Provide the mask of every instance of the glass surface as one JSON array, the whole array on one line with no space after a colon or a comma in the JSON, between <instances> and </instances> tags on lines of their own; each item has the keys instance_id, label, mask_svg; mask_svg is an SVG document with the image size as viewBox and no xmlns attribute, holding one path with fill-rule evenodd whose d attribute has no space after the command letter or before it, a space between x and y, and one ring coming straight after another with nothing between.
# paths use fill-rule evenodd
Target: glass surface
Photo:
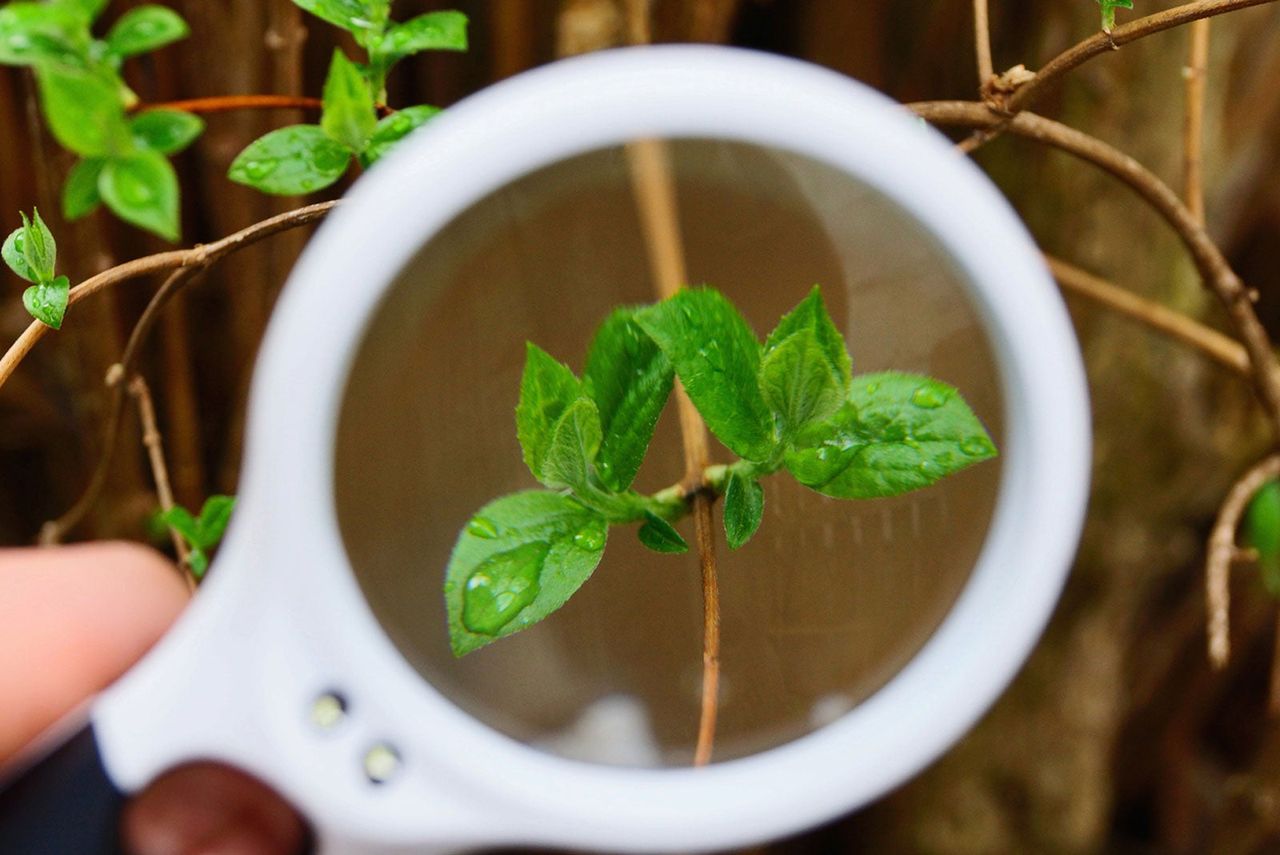
<instances>
[{"instance_id":1,"label":"glass surface","mask_svg":"<svg viewBox=\"0 0 1280 855\"><path fill-rule=\"evenodd\" d=\"M688 765L698 727L702 654L701 582L696 555L655 555L637 543L634 525L613 529L601 566L564 608L539 625L458 660L450 654L442 589L444 571L458 530L477 509L497 496L538 486L522 462L513 418L527 339L580 371L594 328L615 305L652 302L652 283L623 148L612 148L572 158L524 177L475 204L429 242L403 272L376 314L349 378L336 447L336 500L342 533L355 575L385 630L411 664L454 703L501 732L567 757L632 765ZM836 502L801 488L784 472L766 479L766 514L758 537L736 552L718 543L722 618L722 686L715 760L731 759L776 746L828 723L872 694L903 666L938 626L967 579L986 534L1001 471L997 458L903 498ZM948 256L893 204L849 177L805 157L739 143L683 139L670 142L690 281L715 285L741 307L761 337L817 282L852 351L855 373L891 369L931 374L958 387L1000 446L1002 405L992 353ZM683 471L675 406L670 402L636 486L647 493L678 481ZM713 439L716 460L732 459ZM691 519L679 526L692 543Z\"/></svg>"}]
</instances>

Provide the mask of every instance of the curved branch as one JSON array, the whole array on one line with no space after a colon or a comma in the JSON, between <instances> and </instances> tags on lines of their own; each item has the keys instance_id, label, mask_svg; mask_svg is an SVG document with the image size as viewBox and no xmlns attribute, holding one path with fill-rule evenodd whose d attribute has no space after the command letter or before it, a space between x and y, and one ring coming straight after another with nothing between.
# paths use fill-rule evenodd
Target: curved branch
<instances>
[{"instance_id":1,"label":"curved branch","mask_svg":"<svg viewBox=\"0 0 1280 855\"><path fill-rule=\"evenodd\" d=\"M133 260L96 274L70 290L68 308L100 291L122 282L156 273L185 268L204 268L225 256L279 233L312 223L324 217L339 202L331 201L310 205L269 218L209 244L198 245L189 249L169 251ZM33 321L28 327L0 358L0 387L6 382L19 364L50 328L38 321Z\"/></svg>"},{"instance_id":2,"label":"curved branch","mask_svg":"<svg viewBox=\"0 0 1280 855\"><path fill-rule=\"evenodd\" d=\"M1036 76L1018 88L1008 99L1006 106L1009 112L1015 113L1025 109L1044 87L1098 55L1111 51L1149 35L1180 26L1190 22L1253 6L1262 5L1277 0L1196 0L1167 10L1140 18L1114 28L1110 34L1098 32L1059 54L1042 67Z\"/></svg>"},{"instance_id":3,"label":"curved branch","mask_svg":"<svg viewBox=\"0 0 1280 855\"><path fill-rule=\"evenodd\" d=\"M1052 256L1046 256L1046 260L1053 275L1063 289L1084 296L1192 347L1237 374L1249 379L1251 372L1250 362L1244 347L1237 341L1185 315L1153 301L1146 299Z\"/></svg>"},{"instance_id":4,"label":"curved branch","mask_svg":"<svg viewBox=\"0 0 1280 855\"><path fill-rule=\"evenodd\" d=\"M1229 610L1230 600L1229 571L1232 563L1240 559L1240 552L1235 543L1235 534L1245 509L1256 494L1267 482L1280 476L1280 454L1273 454L1251 467L1233 486L1221 506L1209 539L1206 566L1206 601L1208 613L1207 637L1209 661L1216 668L1225 667L1229 657Z\"/></svg>"},{"instance_id":5,"label":"curved branch","mask_svg":"<svg viewBox=\"0 0 1280 855\"><path fill-rule=\"evenodd\" d=\"M1025 111L1013 117L1003 116L979 102L925 102L908 106L918 115L935 124L981 129L1001 127L1014 134L1053 146L1094 164L1130 186L1171 225L1189 251L1202 278L1223 304L1250 359L1254 384L1276 436L1280 441L1280 364L1276 359L1270 339L1253 308L1254 293L1246 288L1215 243L1173 190L1137 161L1098 139L1061 124Z\"/></svg>"},{"instance_id":6,"label":"curved branch","mask_svg":"<svg viewBox=\"0 0 1280 855\"><path fill-rule=\"evenodd\" d=\"M132 113L156 110L171 110L199 114L211 114L250 109L280 109L323 110L323 101L318 98L304 96L257 94L216 96L137 105L131 109ZM384 104L377 104L377 112L383 117L393 114L396 110Z\"/></svg>"}]
</instances>

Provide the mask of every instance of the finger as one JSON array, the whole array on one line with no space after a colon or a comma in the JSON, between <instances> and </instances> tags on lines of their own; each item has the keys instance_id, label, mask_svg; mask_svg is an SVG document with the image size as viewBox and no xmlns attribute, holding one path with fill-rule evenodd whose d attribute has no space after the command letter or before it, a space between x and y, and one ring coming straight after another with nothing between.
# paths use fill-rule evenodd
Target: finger
<instances>
[{"instance_id":1,"label":"finger","mask_svg":"<svg viewBox=\"0 0 1280 855\"><path fill-rule=\"evenodd\" d=\"M131 666L167 629L188 601L188 592L173 565L153 550L127 543L100 543L56 548L0 550L0 626L9 640L0 650L0 744L0 763L88 697L105 687Z\"/></svg>"},{"instance_id":2,"label":"finger","mask_svg":"<svg viewBox=\"0 0 1280 855\"><path fill-rule=\"evenodd\" d=\"M126 807L121 830L127 851L136 855L290 855L301 850L307 835L302 819L270 788L253 778L229 767L212 764L196 764L178 768L160 777Z\"/></svg>"}]
</instances>

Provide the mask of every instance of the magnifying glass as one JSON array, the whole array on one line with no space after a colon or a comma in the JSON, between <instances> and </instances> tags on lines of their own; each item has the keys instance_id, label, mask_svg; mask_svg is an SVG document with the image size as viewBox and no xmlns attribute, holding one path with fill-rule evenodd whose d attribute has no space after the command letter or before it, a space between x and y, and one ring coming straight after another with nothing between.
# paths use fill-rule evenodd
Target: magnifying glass
<instances>
[{"instance_id":1,"label":"magnifying glass","mask_svg":"<svg viewBox=\"0 0 1280 855\"><path fill-rule=\"evenodd\" d=\"M203 593L155 652L92 703L84 731L18 775L0 798L0 838L39 842L68 822L109 850L121 798L179 763L210 758L243 768L279 790L311 820L322 852L416 852L514 844L626 851L706 851L779 837L861 806L915 774L963 734L1011 679L1047 621L1075 548L1088 489L1088 408L1081 363L1065 311L1025 230L995 189L942 139L860 84L795 61L724 48L675 46L607 52L556 64L494 86L456 106L364 177L307 248L282 296L256 369L239 509ZM722 674L714 763L691 769L701 669L701 608L696 558L651 555L624 535L611 539L600 567L567 606L536 626L460 659L451 654L441 584L454 540L474 511L496 496L534 486L521 458L512 418L527 340L570 360L613 306L654 301L625 147L637 139L661 140L669 156L689 279L719 287L762 332L818 283L860 373L893 369L937 376L959 389L1000 448L1000 456L912 495L861 502L833 501L778 479L758 538L721 558ZM669 412L661 419L639 484L647 491L680 478L679 432Z\"/></svg>"}]
</instances>

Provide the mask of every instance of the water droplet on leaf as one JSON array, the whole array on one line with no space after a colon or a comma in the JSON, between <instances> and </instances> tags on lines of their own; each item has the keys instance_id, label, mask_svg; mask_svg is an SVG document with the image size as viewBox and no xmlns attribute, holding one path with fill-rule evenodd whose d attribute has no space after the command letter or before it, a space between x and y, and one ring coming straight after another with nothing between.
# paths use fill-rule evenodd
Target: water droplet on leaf
<instances>
[{"instance_id":1,"label":"water droplet on leaf","mask_svg":"<svg viewBox=\"0 0 1280 855\"><path fill-rule=\"evenodd\" d=\"M491 556L480 564L467 580L463 593L462 622L469 631L494 637L517 616L519 612L535 600L540 592L539 579L549 547L545 542L534 542Z\"/></svg>"},{"instance_id":2,"label":"water droplet on leaf","mask_svg":"<svg viewBox=\"0 0 1280 855\"><path fill-rule=\"evenodd\" d=\"M576 533L573 538L573 542L576 547L588 551L598 551L605 545L606 533L603 525L593 522Z\"/></svg>"},{"instance_id":3,"label":"water droplet on leaf","mask_svg":"<svg viewBox=\"0 0 1280 855\"><path fill-rule=\"evenodd\" d=\"M497 536L498 531L496 526L493 521L483 517L475 517L470 520L467 525L467 532L473 536L486 539L491 539Z\"/></svg>"},{"instance_id":4,"label":"water droplet on leaf","mask_svg":"<svg viewBox=\"0 0 1280 855\"><path fill-rule=\"evenodd\" d=\"M911 399L912 404L918 407L926 409L935 409L941 407L946 401L945 397L941 390L929 385L922 385L913 392Z\"/></svg>"},{"instance_id":5,"label":"water droplet on leaf","mask_svg":"<svg viewBox=\"0 0 1280 855\"><path fill-rule=\"evenodd\" d=\"M984 437L972 437L965 440L961 445L961 451L965 454L972 457L987 456L991 454L994 448L989 440Z\"/></svg>"}]
</instances>

